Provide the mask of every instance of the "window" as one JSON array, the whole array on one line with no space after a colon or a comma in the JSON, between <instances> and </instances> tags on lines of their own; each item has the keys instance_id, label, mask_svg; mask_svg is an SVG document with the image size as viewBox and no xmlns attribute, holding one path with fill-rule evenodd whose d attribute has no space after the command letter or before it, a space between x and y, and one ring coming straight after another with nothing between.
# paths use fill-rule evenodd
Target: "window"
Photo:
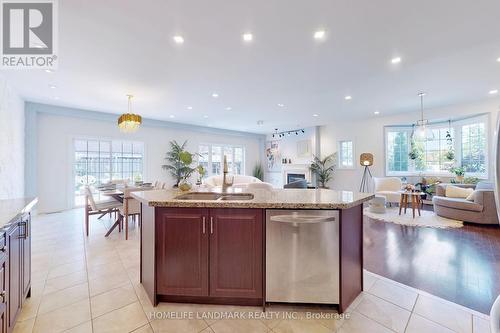
<instances>
[{"instance_id":1,"label":"window","mask_svg":"<svg viewBox=\"0 0 500 333\"><path fill-rule=\"evenodd\" d=\"M354 161L353 154L354 156L353 147L353 142L351 141L340 141L339 144L339 168L353 168L354 166Z\"/></svg>"},{"instance_id":2,"label":"window","mask_svg":"<svg viewBox=\"0 0 500 333\"><path fill-rule=\"evenodd\" d=\"M411 175L423 173L431 175L437 175L450 176L449 169L454 166L460 166L464 167L469 176L473 176L481 178L487 178L487 124L488 120L487 116L477 116L465 120L432 124L426 129L432 133L425 140L418 137L411 126L399 127L385 127L386 152L386 175Z\"/></svg>"},{"instance_id":3,"label":"window","mask_svg":"<svg viewBox=\"0 0 500 333\"><path fill-rule=\"evenodd\" d=\"M485 123L475 123L477 124L464 125L462 128L461 156L462 164L466 172L479 173L486 173L486 144Z\"/></svg>"},{"instance_id":4,"label":"window","mask_svg":"<svg viewBox=\"0 0 500 333\"><path fill-rule=\"evenodd\" d=\"M83 189L85 185L90 185L97 186L109 182L114 179L127 179L130 181L139 181L143 179L143 166L144 144L137 142L128 142L105 140L94 140L76 139L74 142L74 173L75 195L75 205L84 205L84 193Z\"/></svg>"},{"instance_id":5,"label":"window","mask_svg":"<svg viewBox=\"0 0 500 333\"><path fill-rule=\"evenodd\" d=\"M222 174L223 168L223 162L224 156L225 154L228 166L228 172L232 174L244 174L244 166L245 152L243 147L239 146L208 144L201 144L199 147L199 164L203 166L207 172L206 176Z\"/></svg>"}]
</instances>

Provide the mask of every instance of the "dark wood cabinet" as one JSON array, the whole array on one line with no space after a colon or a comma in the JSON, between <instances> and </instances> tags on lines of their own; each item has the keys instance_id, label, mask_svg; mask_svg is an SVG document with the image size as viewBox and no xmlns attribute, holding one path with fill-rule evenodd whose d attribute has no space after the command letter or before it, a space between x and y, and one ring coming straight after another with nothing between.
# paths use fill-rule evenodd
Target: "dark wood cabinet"
<instances>
[{"instance_id":1,"label":"dark wood cabinet","mask_svg":"<svg viewBox=\"0 0 500 333\"><path fill-rule=\"evenodd\" d=\"M262 209L210 209L211 226L210 243L210 296L223 297L262 298L263 236Z\"/></svg>"},{"instance_id":2,"label":"dark wood cabinet","mask_svg":"<svg viewBox=\"0 0 500 333\"><path fill-rule=\"evenodd\" d=\"M7 241L8 263L7 296L8 324L9 330L13 329L18 312L21 308L22 300L22 282L21 237L21 222L16 222L7 230Z\"/></svg>"},{"instance_id":3,"label":"dark wood cabinet","mask_svg":"<svg viewBox=\"0 0 500 333\"><path fill-rule=\"evenodd\" d=\"M157 250L157 289L160 294L192 296L208 296L208 258L207 209L189 209L164 209L157 218L156 237L161 245Z\"/></svg>"},{"instance_id":4,"label":"dark wood cabinet","mask_svg":"<svg viewBox=\"0 0 500 333\"><path fill-rule=\"evenodd\" d=\"M7 291L6 293L7 287L7 248L6 244L5 233L2 232L0 238L0 332L7 332L7 326L8 328L7 319Z\"/></svg>"},{"instance_id":5,"label":"dark wood cabinet","mask_svg":"<svg viewBox=\"0 0 500 333\"><path fill-rule=\"evenodd\" d=\"M217 209L195 208L157 208L155 213L156 261L155 270L156 274L156 293L162 301L177 300L176 296L189 297L198 297L206 302L214 302L218 300L231 298L236 300L253 299L257 305L263 296L263 213L261 209Z\"/></svg>"},{"instance_id":6,"label":"dark wood cabinet","mask_svg":"<svg viewBox=\"0 0 500 333\"><path fill-rule=\"evenodd\" d=\"M20 234L21 246L21 266L22 272L21 276L22 286L22 298L30 297L31 287L31 237L30 233L31 229L31 220L29 214L22 219L21 224Z\"/></svg>"}]
</instances>

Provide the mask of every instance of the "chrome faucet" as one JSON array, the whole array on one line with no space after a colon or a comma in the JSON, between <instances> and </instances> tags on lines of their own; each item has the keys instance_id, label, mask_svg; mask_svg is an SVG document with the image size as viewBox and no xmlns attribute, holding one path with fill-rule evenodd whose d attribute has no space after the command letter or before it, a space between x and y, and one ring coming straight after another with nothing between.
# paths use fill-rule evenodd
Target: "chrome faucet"
<instances>
[{"instance_id":1,"label":"chrome faucet","mask_svg":"<svg viewBox=\"0 0 500 333\"><path fill-rule=\"evenodd\" d=\"M222 188L222 192L227 192L227 188L233 185L234 177L229 183L227 180L228 169L226 155L224 155L223 164L223 175Z\"/></svg>"}]
</instances>

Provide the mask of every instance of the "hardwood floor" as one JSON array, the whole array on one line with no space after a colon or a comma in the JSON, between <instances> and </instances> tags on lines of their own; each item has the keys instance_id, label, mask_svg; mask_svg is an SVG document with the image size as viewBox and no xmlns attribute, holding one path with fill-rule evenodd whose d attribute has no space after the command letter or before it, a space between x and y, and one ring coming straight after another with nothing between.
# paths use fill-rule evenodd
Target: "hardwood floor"
<instances>
[{"instance_id":1,"label":"hardwood floor","mask_svg":"<svg viewBox=\"0 0 500 333\"><path fill-rule=\"evenodd\" d=\"M367 270L412 287L423 290L437 296L488 315L492 304L500 291L500 226L492 226L466 224L463 228L455 229L444 229L411 227L378 221L365 217L364 232L364 265Z\"/></svg>"}]
</instances>

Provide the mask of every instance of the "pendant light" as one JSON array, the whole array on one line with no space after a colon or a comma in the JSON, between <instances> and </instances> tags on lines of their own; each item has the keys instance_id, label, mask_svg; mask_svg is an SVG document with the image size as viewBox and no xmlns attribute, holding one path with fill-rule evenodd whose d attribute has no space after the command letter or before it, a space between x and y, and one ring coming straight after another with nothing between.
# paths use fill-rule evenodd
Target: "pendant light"
<instances>
[{"instance_id":1,"label":"pendant light","mask_svg":"<svg viewBox=\"0 0 500 333\"><path fill-rule=\"evenodd\" d=\"M142 122L142 118L140 115L134 114L131 111L131 101L133 97L133 95L127 95L128 101L128 112L124 114L121 115L118 119L118 126L121 132L127 133L131 133L136 132L139 128Z\"/></svg>"},{"instance_id":2,"label":"pendant light","mask_svg":"<svg viewBox=\"0 0 500 333\"><path fill-rule=\"evenodd\" d=\"M417 121L416 126L416 133L418 138L425 141L434 139L434 135L432 130L428 128L429 124L429 120L428 119L424 119L424 97L427 93L422 92L417 95L420 97L421 114L421 118Z\"/></svg>"}]
</instances>

